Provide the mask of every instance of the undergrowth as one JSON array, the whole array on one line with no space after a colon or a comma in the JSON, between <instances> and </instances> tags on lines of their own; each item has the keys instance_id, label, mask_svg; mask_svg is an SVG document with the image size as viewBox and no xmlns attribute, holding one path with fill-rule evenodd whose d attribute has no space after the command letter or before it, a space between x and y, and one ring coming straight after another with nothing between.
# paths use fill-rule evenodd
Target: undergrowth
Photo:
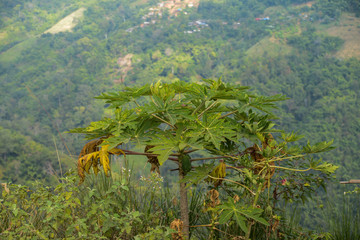
<instances>
[{"instance_id":1,"label":"undergrowth","mask_svg":"<svg viewBox=\"0 0 360 240\"><path fill-rule=\"evenodd\" d=\"M162 178L155 174L135 180L130 170L123 168L120 173L110 178L101 173L96 177L90 175L82 185L78 185L79 178L72 172L68 172L64 178L59 179L59 185L52 187L37 182L31 187L13 184L3 185L0 210L0 239L155 239L172 239L171 234L175 232L169 226L173 220L179 218L178 196L175 194L176 190L163 187ZM360 219L360 215L358 211L354 213L351 203L344 200L344 205L340 213L332 212L323 217L329 218L329 233L313 234L302 230L296 218L297 212L287 218L279 215L279 225L274 232L260 225L251 233L251 239L359 239L359 231L357 224ZM211 211L206 211L206 207L209 203L208 190L206 186L190 189L189 194L191 198L190 205L190 216L191 232L190 239L225 239L235 239L236 234L242 232L236 225L227 224L210 227L209 223L214 220Z\"/></svg>"}]
</instances>

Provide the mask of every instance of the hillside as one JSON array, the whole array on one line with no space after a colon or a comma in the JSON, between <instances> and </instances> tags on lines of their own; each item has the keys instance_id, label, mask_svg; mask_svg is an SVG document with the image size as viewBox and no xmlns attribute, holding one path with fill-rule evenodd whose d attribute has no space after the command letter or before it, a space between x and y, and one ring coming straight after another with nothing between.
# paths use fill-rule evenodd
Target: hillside
<instances>
[{"instance_id":1,"label":"hillside","mask_svg":"<svg viewBox=\"0 0 360 240\"><path fill-rule=\"evenodd\" d=\"M7 146L1 151L0 180L22 183L38 179L55 181L49 170L53 169L52 174L60 174L56 150L60 152L67 168L74 167L74 162L85 140L65 132L76 127L82 127L111 113L104 111L104 103L93 98L103 92L161 80L165 82L182 81L197 81L203 78L221 78L225 81L251 86L253 91L268 95L283 93L291 99L280 104L278 124L290 132L300 130L315 141L334 139L337 149L322 156L329 161L343 166L339 169L336 181L355 178L360 170L360 165L356 158L360 153L360 112L359 108L360 70L360 12L356 1L310 1L240 1L236 0L198 1L115 0L85 1L67 0L55 3L43 0L19 0L0 2L0 103L0 129L4 134L4 142L23 142L17 147ZM329 189L337 188L336 182Z\"/></svg>"},{"instance_id":2,"label":"hillside","mask_svg":"<svg viewBox=\"0 0 360 240\"><path fill-rule=\"evenodd\" d=\"M360 37L360 18L356 17L352 14L343 14L339 20L339 21L331 25L324 29L320 31L332 36L338 37L344 40L344 44L340 50L334 55L337 57L343 59L347 59L353 57L360 59L360 45L359 41Z\"/></svg>"},{"instance_id":3,"label":"hillside","mask_svg":"<svg viewBox=\"0 0 360 240\"><path fill-rule=\"evenodd\" d=\"M57 34L58 33L68 31L72 31L72 30L77 24L83 16L83 14L86 9L82 7L62 19L57 23L49 29L44 32L45 33Z\"/></svg>"}]
</instances>

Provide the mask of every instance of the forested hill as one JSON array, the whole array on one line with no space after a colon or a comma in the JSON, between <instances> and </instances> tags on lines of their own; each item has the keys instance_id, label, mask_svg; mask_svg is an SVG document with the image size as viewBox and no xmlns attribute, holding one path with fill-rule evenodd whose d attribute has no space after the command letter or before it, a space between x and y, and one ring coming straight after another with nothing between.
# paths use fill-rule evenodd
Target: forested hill
<instances>
[{"instance_id":1,"label":"forested hill","mask_svg":"<svg viewBox=\"0 0 360 240\"><path fill-rule=\"evenodd\" d=\"M0 153L0 180L21 183L36 180L52 180L51 174L59 172L58 157L68 167L74 167L70 155L76 156L84 140L65 132L70 129L84 126L109 114L103 110L104 104L92 98L105 91L157 81L197 81L203 78L221 78L226 81L251 86L254 91L267 95L283 93L291 99L279 105L280 125L288 131L299 130L315 141L334 139L337 149L323 156L329 161L343 166L337 172L338 180L357 177L360 170L360 149L360 98L360 3L356 0L319 0L315 1L263 0L169 1L165 2L152 0L69 0L57 1L35 0L1 0L0 5L0 137L3 144Z\"/></svg>"}]
</instances>

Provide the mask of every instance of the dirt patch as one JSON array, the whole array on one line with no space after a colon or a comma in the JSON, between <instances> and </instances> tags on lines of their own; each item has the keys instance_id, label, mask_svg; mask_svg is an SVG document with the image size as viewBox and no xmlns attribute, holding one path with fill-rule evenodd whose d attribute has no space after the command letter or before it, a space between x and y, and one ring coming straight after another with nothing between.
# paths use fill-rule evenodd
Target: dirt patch
<instances>
[{"instance_id":1,"label":"dirt patch","mask_svg":"<svg viewBox=\"0 0 360 240\"><path fill-rule=\"evenodd\" d=\"M178 12L187 7L196 7L196 9L199 5L200 0L173 0L171 1L166 1L159 3L159 6L162 7L168 8L169 10L170 15L175 15L175 17L178 13Z\"/></svg>"},{"instance_id":2,"label":"dirt patch","mask_svg":"<svg viewBox=\"0 0 360 240\"><path fill-rule=\"evenodd\" d=\"M71 32L73 28L77 25L78 19L82 17L84 12L87 9L83 8L80 8L64 18L57 23L52 27L43 33L50 33L55 34L61 32L69 31Z\"/></svg>"},{"instance_id":3,"label":"dirt patch","mask_svg":"<svg viewBox=\"0 0 360 240\"><path fill-rule=\"evenodd\" d=\"M246 55L250 57L266 57L264 56L271 57L276 57L280 55L287 55L291 53L292 49L291 47L286 44L284 40L281 40L274 37L268 37L263 39L246 51Z\"/></svg>"},{"instance_id":4,"label":"dirt patch","mask_svg":"<svg viewBox=\"0 0 360 240\"><path fill-rule=\"evenodd\" d=\"M147 3L147 0L140 0L130 3L132 8L133 7L134 7L142 5Z\"/></svg>"},{"instance_id":5,"label":"dirt patch","mask_svg":"<svg viewBox=\"0 0 360 240\"><path fill-rule=\"evenodd\" d=\"M0 39L6 38L7 37L7 33L5 32L0 32Z\"/></svg>"},{"instance_id":6,"label":"dirt patch","mask_svg":"<svg viewBox=\"0 0 360 240\"><path fill-rule=\"evenodd\" d=\"M354 57L360 59L360 18L357 18L348 14L344 14L341 18L339 23L337 26L333 26L324 31L331 36L335 36L340 38L345 41L343 46L335 55L340 58L349 58Z\"/></svg>"},{"instance_id":7,"label":"dirt patch","mask_svg":"<svg viewBox=\"0 0 360 240\"><path fill-rule=\"evenodd\" d=\"M125 77L126 77L128 72L132 69L132 60L133 54L127 54L126 56L118 58L117 63L119 67L119 68L116 73L117 77L120 73L120 78L115 79L114 82L115 83L122 83L125 81Z\"/></svg>"}]
</instances>

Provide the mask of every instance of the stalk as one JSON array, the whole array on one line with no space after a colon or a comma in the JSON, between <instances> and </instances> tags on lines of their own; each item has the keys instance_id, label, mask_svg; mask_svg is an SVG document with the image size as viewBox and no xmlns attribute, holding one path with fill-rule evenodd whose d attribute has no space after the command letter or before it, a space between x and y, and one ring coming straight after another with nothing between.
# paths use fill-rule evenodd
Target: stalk
<instances>
[{"instance_id":1,"label":"stalk","mask_svg":"<svg viewBox=\"0 0 360 240\"><path fill-rule=\"evenodd\" d=\"M263 184L260 184L258 187L254 200L253 205L254 209L255 208L261 192L263 187ZM253 225L252 220L249 220L248 223L248 230L245 237L245 240L249 240L250 239L250 235L252 226Z\"/></svg>"},{"instance_id":2,"label":"stalk","mask_svg":"<svg viewBox=\"0 0 360 240\"><path fill-rule=\"evenodd\" d=\"M180 206L181 220L183 223L183 233L184 239L189 239L189 212L188 199L187 194L186 183L182 182L183 177L184 179L185 174L183 170L182 163L182 156L180 156L179 159L179 171L180 191Z\"/></svg>"}]
</instances>

